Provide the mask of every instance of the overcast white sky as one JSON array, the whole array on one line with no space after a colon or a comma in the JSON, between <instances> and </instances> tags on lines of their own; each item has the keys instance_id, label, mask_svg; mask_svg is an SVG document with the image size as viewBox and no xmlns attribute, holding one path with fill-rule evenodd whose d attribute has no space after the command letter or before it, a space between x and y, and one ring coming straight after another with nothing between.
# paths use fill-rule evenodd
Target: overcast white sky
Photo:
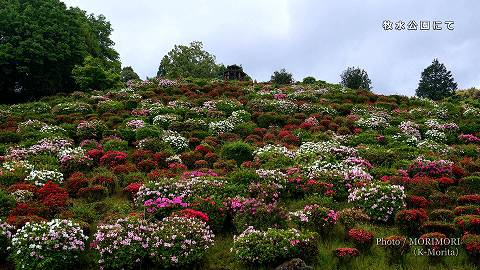
<instances>
[{"instance_id":1,"label":"overcast white sky","mask_svg":"<svg viewBox=\"0 0 480 270\"><path fill-rule=\"evenodd\" d=\"M246 72L256 80L267 81L275 70L286 67L297 81L308 75L331 82L340 82L339 74L348 66L359 66L367 70L376 93L413 95L422 71L435 58L439 58L453 74L460 88L480 87L480 20L478 16L480 0L458 0L454 1L438 0L362 0L215 0L63 0L69 6L77 6L91 13L104 14L112 24L114 31L112 37L120 54L123 66L131 66L143 78L155 75L162 57L177 44L187 44L194 40L202 41L206 50L215 55L218 62L226 64L242 64ZM455 30L427 31L385 31L382 27L382 22L387 19L394 22L402 20L454 21Z\"/></svg>"}]
</instances>

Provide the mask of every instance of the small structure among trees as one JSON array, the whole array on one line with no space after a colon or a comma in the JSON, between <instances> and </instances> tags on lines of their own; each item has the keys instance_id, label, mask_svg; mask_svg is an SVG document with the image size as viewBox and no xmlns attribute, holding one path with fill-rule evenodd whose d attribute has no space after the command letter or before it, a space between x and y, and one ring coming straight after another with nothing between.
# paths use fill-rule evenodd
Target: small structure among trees
<instances>
[{"instance_id":1,"label":"small structure among trees","mask_svg":"<svg viewBox=\"0 0 480 270\"><path fill-rule=\"evenodd\" d=\"M243 70L242 66L240 66L233 64L235 65L229 65L224 72L223 75L224 80L235 80L242 81L246 79L247 75Z\"/></svg>"}]
</instances>

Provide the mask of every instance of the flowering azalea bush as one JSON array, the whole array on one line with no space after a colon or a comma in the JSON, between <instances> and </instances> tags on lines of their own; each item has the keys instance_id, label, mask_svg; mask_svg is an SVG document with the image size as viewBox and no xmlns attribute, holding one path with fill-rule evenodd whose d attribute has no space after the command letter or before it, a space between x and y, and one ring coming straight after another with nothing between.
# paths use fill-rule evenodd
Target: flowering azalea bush
<instances>
[{"instance_id":1,"label":"flowering azalea bush","mask_svg":"<svg viewBox=\"0 0 480 270\"><path fill-rule=\"evenodd\" d=\"M467 253L468 253L477 263L479 258L480 260L480 235L478 234L465 234L461 239L463 245Z\"/></svg>"},{"instance_id":2,"label":"flowering azalea bush","mask_svg":"<svg viewBox=\"0 0 480 270\"><path fill-rule=\"evenodd\" d=\"M131 268L140 265L149 253L148 251L151 234L157 230L157 227L153 224L148 223L137 218L130 217L130 218L119 219L110 224L101 224L99 225L91 243L91 247L95 249L99 254L100 258L98 262L102 269L105 268L110 269Z\"/></svg>"},{"instance_id":3,"label":"flowering azalea bush","mask_svg":"<svg viewBox=\"0 0 480 270\"><path fill-rule=\"evenodd\" d=\"M208 249L213 243L214 239L214 235L205 222L198 218L182 216L184 217L169 217L162 220L154 232L150 236L149 247L149 257L154 263L164 268L168 268L184 266L191 264L200 260Z\"/></svg>"},{"instance_id":4,"label":"flowering azalea bush","mask_svg":"<svg viewBox=\"0 0 480 270\"><path fill-rule=\"evenodd\" d=\"M408 210L402 210L397 213L395 217L395 223L398 227L400 231L410 236L417 236L420 232L420 228L423 222L427 220L427 212L423 209L410 209Z\"/></svg>"},{"instance_id":5,"label":"flowering azalea bush","mask_svg":"<svg viewBox=\"0 0 480 270\"><path fill-rule=\"evenodd\" d=\"M359 250L367 250L372 246L374 238L374 234L365 230L361 229L357 229L353 228L348 231L348 236L355 245Z\"/></svg>"},{"instance_id":6,"label":"flowering azalea bush","mask_svg":"<svg viewBox=\"0 0 480 270\"><path fill-rule=\"evenodd\" d=\"M311 232L302 232L295 229L269 229L265 231L260 231L250 227L239 235L234 237L234 242L231 251L234 255L235 259L242 263L258 265L279 262L286 259L299 256L309 258L317 253L317 243L315 242L316 234Z\"/></svg>"},{"instance_id":7,"label":"flowering azalea bush","mask_svg":"<svg viewBox=\"0 0 480 270\"><path fill-rule=\"evenodd\" d=\"M338 218L338 213L333 210L314 204L315 205L306 205L303 210L296 211L289 214L290 219L301 228L307 228L315 231L321 234L321 235L325 235L330 232L333 227L336 223Z\"/></svg>"},{"instance_id":8,"label":"flowering azalea bush","mask_svg":"<svg viewBox=\"0 0 480 270\"><path fill-rule=\"evenodd\" d=\"M123 164L125 163L128 156L126 153L119 151L114 151L113 150L106 152L100 159L100 164L105 165L109 165L107 166L113 167L117 165Z\"/></svg>"},{"instance_id":9,"label":"flowering azalea bush","mask_svg":"<svg viewBox=\"0 0 480 270\"><path fill-rule=\"evenodd\" d=\"M376 182L361 188L357 188L351 191L348 198L349 202L353 202L357 204L357 206L362 208L372 219L385 222L391 219L396 213L398 211L405 207L405 195L403 186L393 185L392 184Z\"/></svg>"},{"instance_id":10,"label":"flowering azalea bush","mask_svg":"<svg viewBox=\"0 0 480 270\"><path fill-rule=\"evenodd\" d=\"M64 179L63 175L62 173L57 171L43 170L32 170L29 175L28 174L24 181L30 182L36 185L37 186L43 186L47 181L51 181L55 183L62 183Z\"/></svg>"},{"instance_id":11,"label":"flowering azalea bush","mask_svg":"<svg viewBox=\"0 0 480 270\"><path fill-rule=\"evenodd\" d=\"M11 255L12 259L19 268L24 269L64 269L73 267L78 260L81 253L86 247L87 236L84 235L79 225L68 220L54 219L48 222L34 223L28 223L14 234L11 241Z\"/></svg>"}]
</instances>

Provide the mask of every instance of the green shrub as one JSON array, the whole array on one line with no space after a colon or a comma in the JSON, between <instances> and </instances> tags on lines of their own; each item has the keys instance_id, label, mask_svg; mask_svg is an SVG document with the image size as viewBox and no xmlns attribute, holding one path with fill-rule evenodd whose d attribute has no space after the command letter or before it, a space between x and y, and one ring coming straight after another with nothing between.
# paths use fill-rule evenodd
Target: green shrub
<instances>
[{"instance_id":1,"label":"green shrub","mask_svg":"<svg viewBox=\"0 0 480 270\"><path fill-rule=\"evenodd\" d=\"M16 132L12 131L0 131L0 143L6 143L4 144L13 143L17 143L22 140L22 136Z\"/></svg>"},{"instance_id":2,"label":"green shrub","mask_svg":"<svg viewBox=\"0 0 480 270\"><path fill-rule=\"evenodd\" d=\"M0 217L4 217L7 216L8 212L16 205L16 201L14 197L8 193L2 190L0 190Z\"/></svg>"},{"instance_id":3,"label":"green shrub","mask_svg":"<svg viewBox=\"0 0 480 270\"><path fill-rule=\"evenodd\" d=\"M151 126L144 126L146 127L139 128L136 132L135 136L136 140L141 140L147 138L157 138L161 136L161 135L162 130L157 127Z\"/></svg>"},{"instance_id":4,"label":"green shrub","mask_svg":"<svg viewBox=\"0 0 480 270\"><path fill-rule=\"evenodd\" d=\"M104 150L105 152L113 150L114 151L128 151L128 142L120 139L113 139L107 141L103 144Z\"/></svg>"},{"instance_id":5,"label":"green shrub","mask_svg":"<svg viewBox=\"0 0 480 270\"><path fill-rule=\"evenodd\" d=\"M261 179L254 169L241 168L237 170L236 170L229 175L229 179L231 183L247 185L251 183L261 182L260 181Z\"/></svg>"},{"instance_id":6,"label":"green shrub","mask_svg":"<svg viewBox=\"0 0 480 270\"><path fill-rule=\"evenodd\" d=\"M267 128L272 125L278 126L282 126L286 124L287 118L286 120L286 116L275 114L277 113L264 113L257 117L257 122L259 127L266 128Z\"/></svg>"},{"instance_id":7,"label":"green shrub","mask_svg":"<svg viewBox=\"0 0 480 270\"><path fill-rule=\"evenodd\" d=\"M471 193L480 193L480 176L467 176L460 180L459 184Z\"/></svg>"},{"instance_id":8,"label":"green shrub","mask_svg":"<svg viewBox=\"0 0 480 270\"><path fill-rule=\"evenodd\" d=\"M238 142L227 143L223 145L221 152L221 156L225 158L226 159L231 159L236 161L238 165L242 164L244 162L252 159L253 157L253 147L248 144L241 141L236 141Z\"/></svg>"},{"instance_id":9,"label":"green shrub","mask_svg":"<svg viewBox=\"0 0 480 270\"><path fill-rule=\"evenodd\" d=\"M430 220L435 221L451 222L454 220L455 216L454 211L447 209L435 209L430 213L429 218Z\"/></svg>"},{"instance_id":10,"label":"green shrub","mask_svg":"<svg viewBox=\"0 0 480 270\"><path fill-rule=\"evenodd\" d=\"M106 101L99 103L97 110L99 114L108 113L114 113L119 111L125 109L123 102L118 101L114 101L110 100L112 101Z\"/></svg>"}]
</instances>

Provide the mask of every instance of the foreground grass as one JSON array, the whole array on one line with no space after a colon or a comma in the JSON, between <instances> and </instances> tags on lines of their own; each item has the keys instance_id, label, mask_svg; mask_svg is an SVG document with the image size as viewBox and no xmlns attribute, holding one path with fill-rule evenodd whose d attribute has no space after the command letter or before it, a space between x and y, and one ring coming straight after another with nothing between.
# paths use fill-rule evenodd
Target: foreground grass
<instances>
[{"instance_id":1,"label":"foreground grass","mask_svg":"<svg viewBox=\"0 0 480 270\"><path fill-rule=\"evenodd\" d=\"M472 264L461 246L458 246L459 252L458 256L445 256L437 263L430 261L428 257L416 256L411 252L406 256L404 261L400 264L389 264L385 252L383 248L374 244L370 252L361 254L360 256L354 259L347 266L340 266L332 251L340 247L354 246L345 241L343 230L339 226L331 233L336 236L319 240L319 255L306 263L316 270L357 269L361 270L365 269L372 270L454 270L471 270L480 269L479 267ZM243 265L235 261L230 249L233 243L233 234L217 236L215 244L209 251L203 265L199 269L220 270L249 270L258 269L263 270L274 269L277 265L257 267ZM361 226L375 233L375 237L382 237L399 233L394 227L370 225Z\"/></svg>"}]
</instances>

